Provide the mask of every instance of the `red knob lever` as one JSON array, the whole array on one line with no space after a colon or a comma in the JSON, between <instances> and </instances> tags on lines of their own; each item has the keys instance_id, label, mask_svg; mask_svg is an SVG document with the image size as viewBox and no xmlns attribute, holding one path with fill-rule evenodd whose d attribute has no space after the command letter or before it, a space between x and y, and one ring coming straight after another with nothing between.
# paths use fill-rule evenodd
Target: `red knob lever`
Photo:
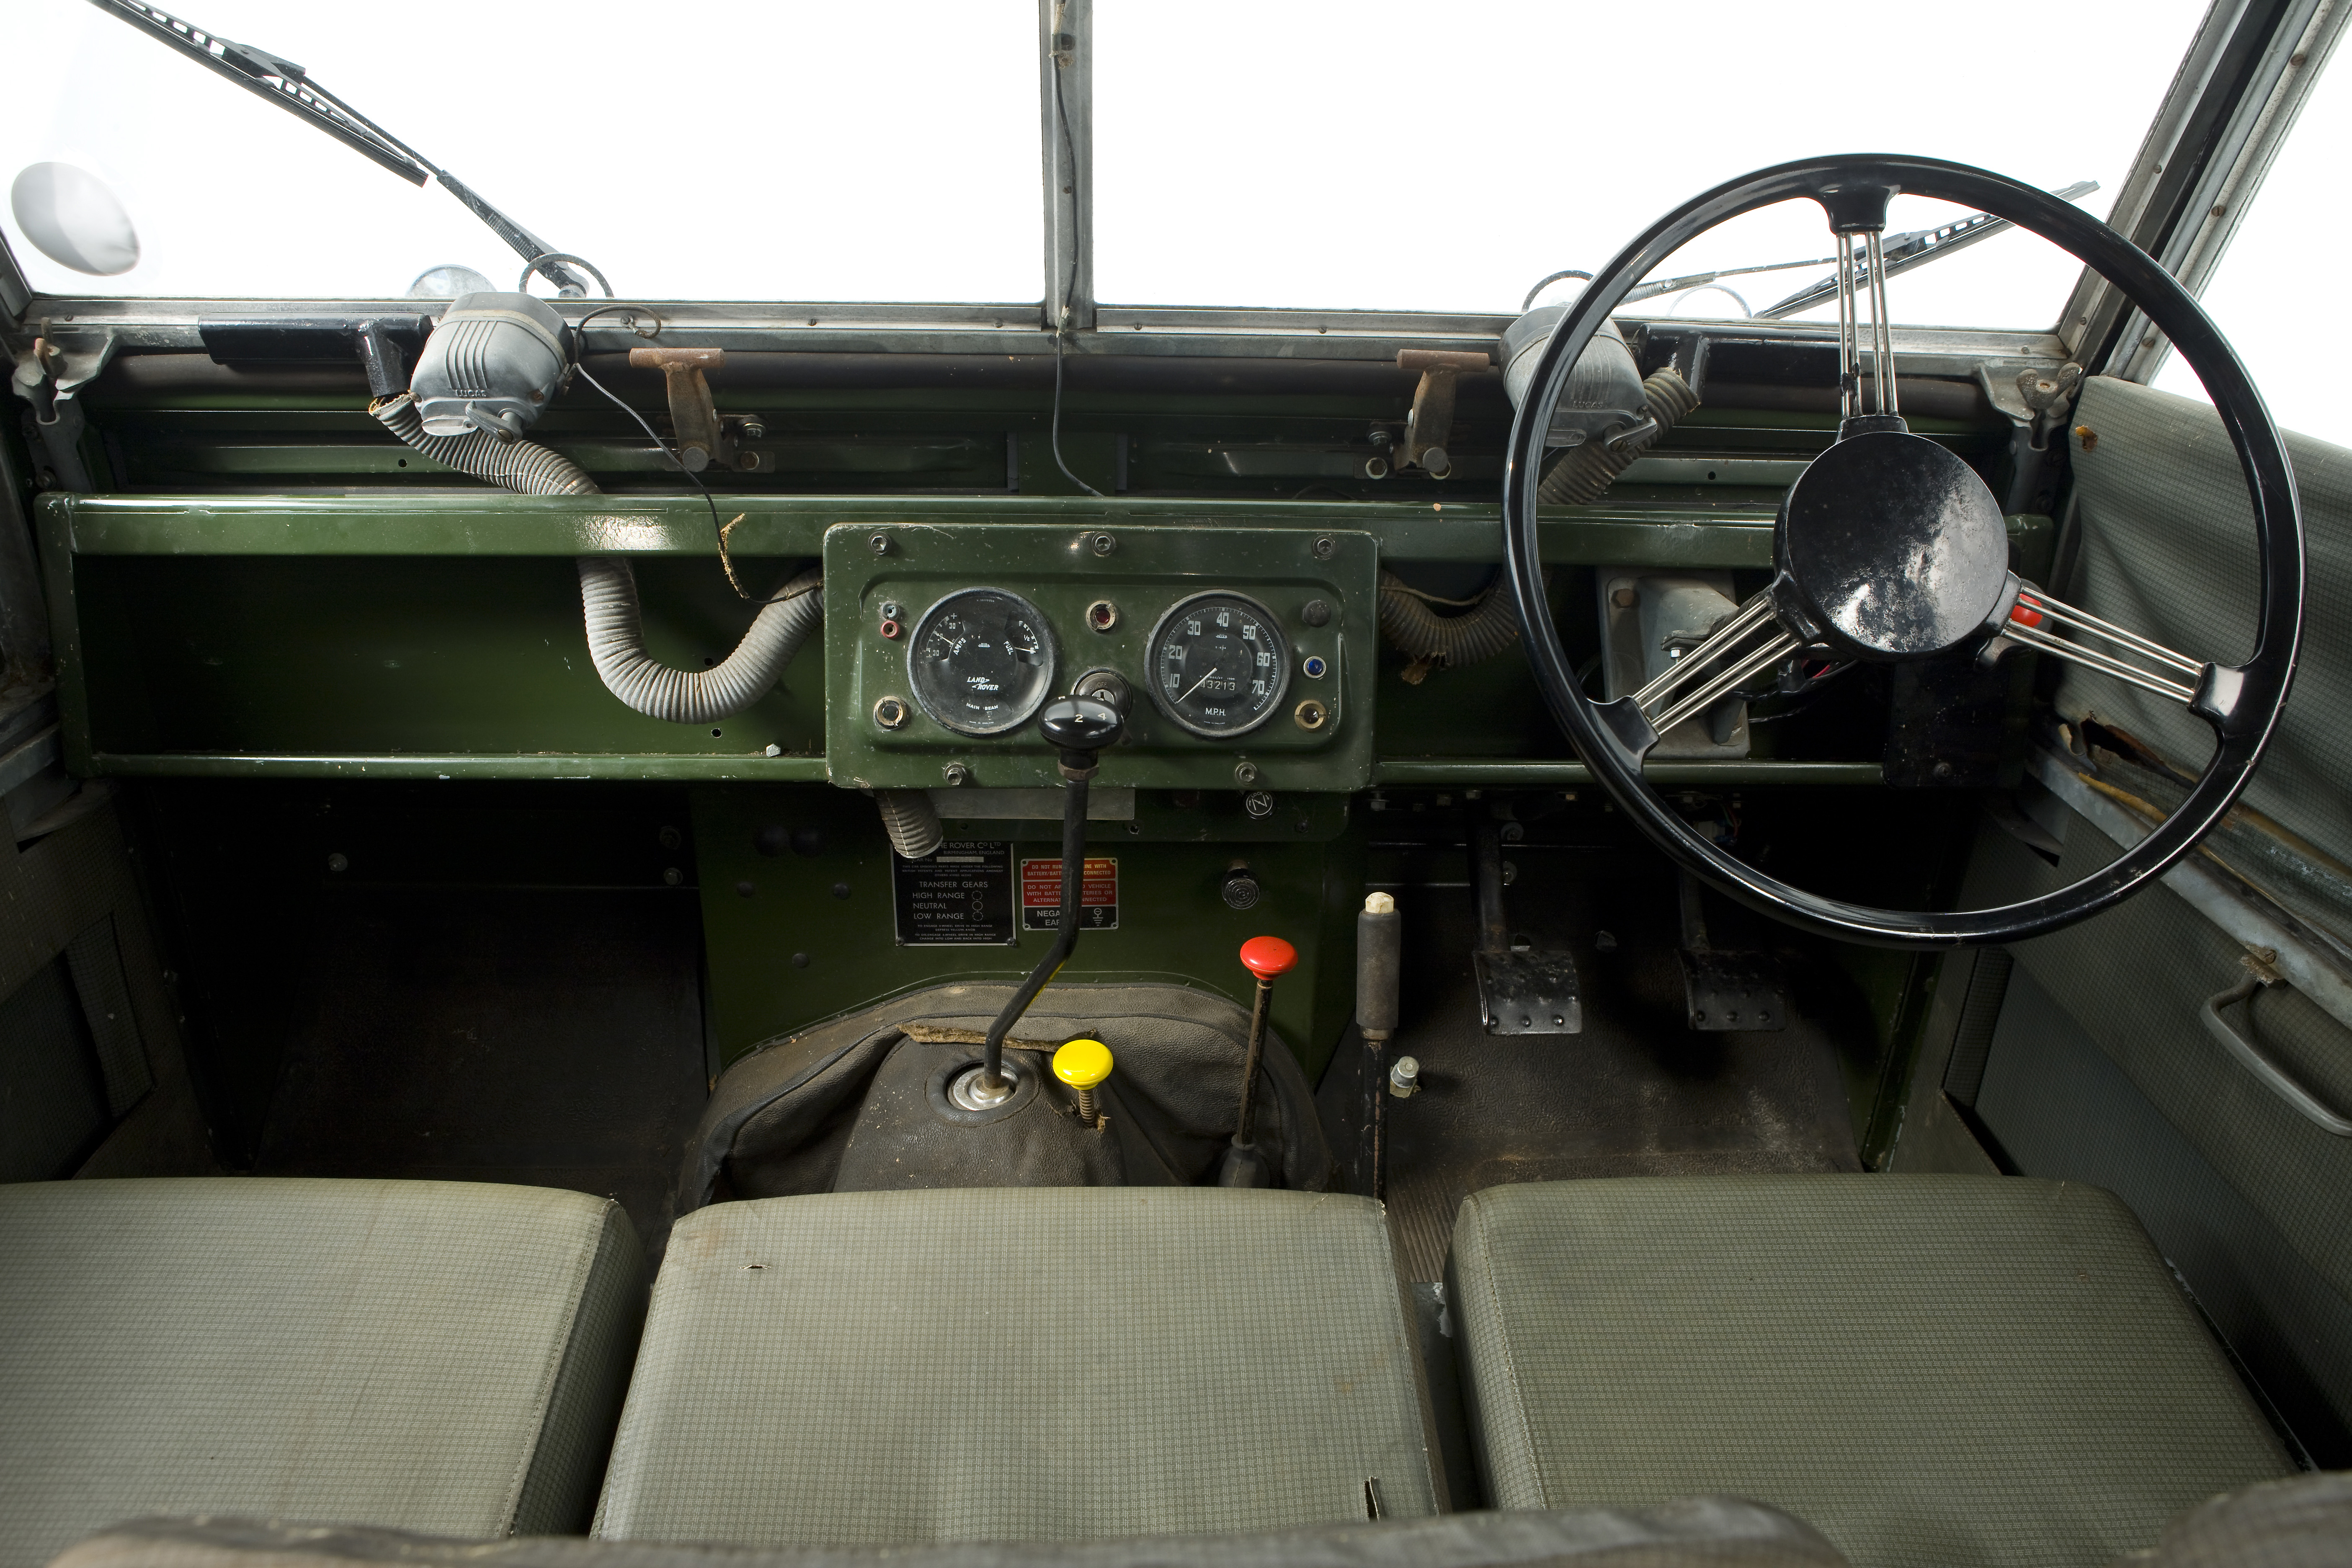
<instances>
[{"instance_id":1,"label":"red knob lever","mask_svg":"<svg viewBox=\"0 0 2352 1568\"><path fill-rule=\"evenodd\" d=\"M1278 937L1267 935L1251 938L1242 945L1239 955L1243 963L1263 984L1289 972L1297 963L1297 953L1293 944Z\"/></svg>"}]
</instances>

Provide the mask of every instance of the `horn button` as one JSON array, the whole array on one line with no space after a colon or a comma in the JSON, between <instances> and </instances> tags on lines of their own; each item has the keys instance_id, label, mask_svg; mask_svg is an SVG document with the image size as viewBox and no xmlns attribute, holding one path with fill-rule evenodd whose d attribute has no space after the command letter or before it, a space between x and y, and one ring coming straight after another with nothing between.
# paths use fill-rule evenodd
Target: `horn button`
<instances>
[{"instance_id":1,"label":"horn button","mask_svg":"<svg viewBox=\"0 0 2352 1568\"><path fill-rule=\"evenodd\" d=\"M2009 549L2005 522L1995 498L1969 464L1936 442L1899 428L1881 428L1847 435L1813 461L1785 495L1776 526L1774 605L1792 628L1847 657L1876 661L1911 660L1946 652L1984 630L2001 604L2009 576Z\"/></svg>"}]
</instances>

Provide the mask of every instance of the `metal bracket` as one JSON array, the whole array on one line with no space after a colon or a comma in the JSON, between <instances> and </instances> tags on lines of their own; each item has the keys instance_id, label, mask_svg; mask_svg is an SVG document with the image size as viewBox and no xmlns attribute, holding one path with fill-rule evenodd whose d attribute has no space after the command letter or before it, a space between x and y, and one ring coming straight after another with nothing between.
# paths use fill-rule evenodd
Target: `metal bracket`
<instances>
[{"instance_id":1,"label":"metal bracket","mask_svg":"<svg viewBox=\"0 0 2352 1568\"><path fill-rule=\"evenodd\" d=\"M47 468L57 483L43 487L86 492L96 488L79 447L87 419L76 395L104 370L119 346L116 335L108 331L91 338L67 342L37 336L16 364L10 379L18 395L31 405Z\"/></svg>"},{"instance_id":2,"label":"metal bracket","mask_svg":"<svg viewBox=\"0 0 2352 1568\"><path fill-rule=\"evenodd\" d=\"M1492 357L1486 353L1408 349L1398 352L1396 363L1401 370L1422 372L1394 466L1400 468L1419 468L1434 478L1444 479L1451 469L1451 459L1446 449L1455 405L1458 375L1490 369Z\"/></svg>"}]
</instances>

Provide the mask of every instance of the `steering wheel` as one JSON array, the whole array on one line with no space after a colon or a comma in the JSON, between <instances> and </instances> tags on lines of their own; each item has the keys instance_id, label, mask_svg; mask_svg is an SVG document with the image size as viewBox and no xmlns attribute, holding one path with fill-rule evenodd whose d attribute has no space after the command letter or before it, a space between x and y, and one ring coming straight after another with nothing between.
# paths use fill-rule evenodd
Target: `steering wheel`
<instances>
[{"instance_id":1,"label":"steering wheel","mask_svg":"<svg viewBox=\"0 0 2352 1568\"><path fill-rule=\"evenodd\" d=\"M1615 802L1672 859L1719 890L1789 924L1846 941L1918 950L2009 942L2054 931L2112 906L2159 876L2210 833L2244 788L2280 721L2299 650L2305 586L2305 541L2294 482L2280 434L2242 363L2194 300L2157 262L2105 225L2048 194L1980 168L1926 158L1858 153L1779 164L1717 186L1668 213L1623 249L1576 299L1544 350L1509 436L1503 492L1505 560L1518 607L1524 647L1549 709ZM1643 760L1661 734L1782 660L1798 655L1895 664L1954 654L2002 638L2087 666L2182 703L2213 729L2218 745L2197 784L2172 815L2100 871L2044 896L2000 908L1947 912L1885 910L1813 895L1746 865L1693 830L1643 777ZM2191 658L2067 605L2011 573L2002 510L1978 474L1939 444L1908 432L1898 412L1880 247L1888 202L1895 194L1923 195L1988 211L2056 244L2116 286L2188 359L2211 397L2245 471L2255 522L2261 584L2256 649L2235 668ZM1682 245L1738 215L1801 195L1821 204L1838 243L1842 425L1839 437L1790 486L1775 524L1774 578L1644 690L1604 704L1586 695L1554 625L1538 548L1538 485L1553 410L1584 348L1626 294ZM1863 411L1857 289L1869 287L1875 408Z\"/></svg>"}]
</instances>

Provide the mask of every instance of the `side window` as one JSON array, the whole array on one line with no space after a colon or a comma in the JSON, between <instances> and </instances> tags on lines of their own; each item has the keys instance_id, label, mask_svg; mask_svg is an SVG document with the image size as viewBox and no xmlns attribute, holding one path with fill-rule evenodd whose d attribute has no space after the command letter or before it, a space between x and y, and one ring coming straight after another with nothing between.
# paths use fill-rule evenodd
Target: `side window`
<instances>
[{"instance_id":1,"label":"side window","mask_svg":"<svg viewBox=\"0 0 2352 1568\"><path fill-rule=\"evenodd\" d=\"M2344 397L2335 340L2344 328L2327 302L2342 286L2343 258L2352 249L2352 205L2345 197L2341 162L2352 141L2352 68L2339 55L2323 73L2204 293L2202 303L2246 363L2274 417L2286 429L2352 448L2352 400ZM2202 399L2206 395L2193 370L2176 353L2167 357L2153 384L2159 389Z\"/></svg>"}]
</instances>

